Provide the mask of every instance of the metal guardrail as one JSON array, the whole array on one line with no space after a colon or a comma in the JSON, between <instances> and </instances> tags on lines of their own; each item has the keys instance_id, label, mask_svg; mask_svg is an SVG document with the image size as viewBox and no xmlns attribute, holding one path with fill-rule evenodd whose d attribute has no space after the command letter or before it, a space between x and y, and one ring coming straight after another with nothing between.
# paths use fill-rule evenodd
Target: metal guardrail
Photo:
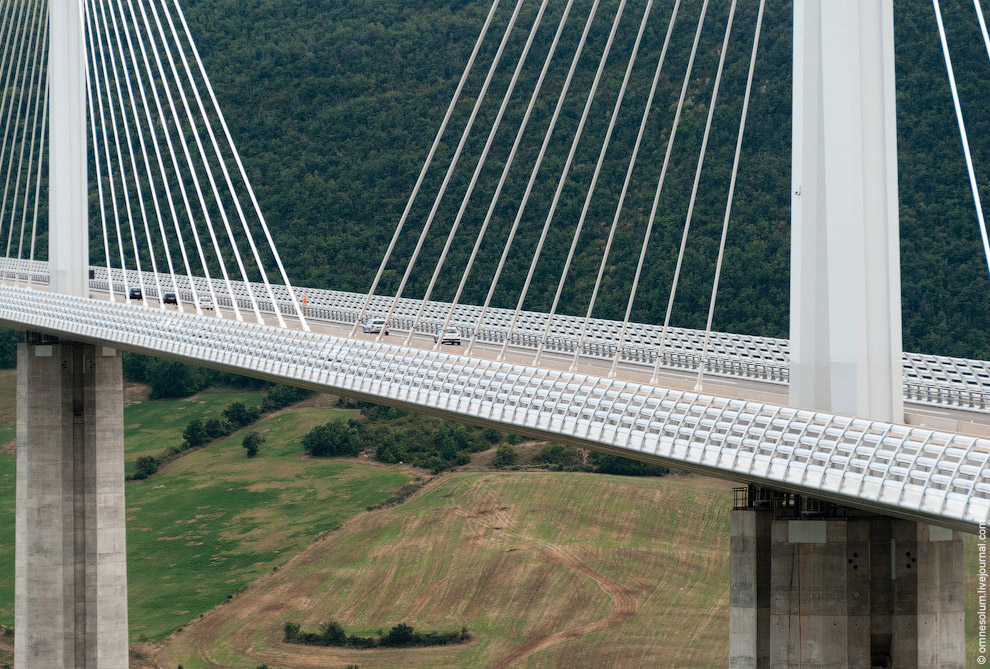
<instances>
[{"instance_id":1,"label":"metal guardrail","mask_svg":"<svg viewBox=\"0 0 990 669\"><path fill-rule=\"evenodd\" d=\"M990 362L912 353L904 353L904 397L909 402L933 406L958 408L980 412L990 412ZM716 376L752 379L771 384L786 384L789 380L788 345L787 340L713 332L710 352L706 359L706 373ZM356 320L366 296L354 293L296 287L297 294L308 296L306 313L309 318L350 325ZM697 371L704 332L672 327L660 364L663 369ZM480 307L459 304L451 322L461 327L467 337L477 337L482 342L501 345L508 329L497 327L508 322L512 310L492 309L483 327L475 328ZM656 362L657 346L643 342L659 340L658 326L634 323L629 328L628 342L619 351L621 362L653 366ZM278 298L285 297L273 306L262 283L231 282L238 308L250 312L252 292L262 312L273 313L276 307L285 316L295 315L284 286L272 286ZM616 354L618 329L622 324L602 319L592 319L595 337L586 339L580 355L588 359L610 360ZM582 318L555 315L554 326L544 348L550 352L573 354L578 344ZM48 282L47 262L0 259L0 277L44 285ZM509 344L518 348L537 348L546 326L546 314L524 311ZM126 286L143 284L150 297L158 296L154 273L128 270L126 284L122 270L113 269L114 291L123 294ZM431 334L442 325L451 305L431 301L416 329L421 334ZM421 303L417 300L402 299L389 325L395 332L407 332ZM93 266L92 288L99 290L110 290L107 269ZM193 287L186 276L176 276L181 302L193 303ZM368 315L384 317L392 298L376 296ZM213 281L219 305L230 308L232 302L222 281ZM192 278L198 292L208 291L205 277ZM164 289L171 287L172 275L158 274Z\"/></svg>"}]
</instances>

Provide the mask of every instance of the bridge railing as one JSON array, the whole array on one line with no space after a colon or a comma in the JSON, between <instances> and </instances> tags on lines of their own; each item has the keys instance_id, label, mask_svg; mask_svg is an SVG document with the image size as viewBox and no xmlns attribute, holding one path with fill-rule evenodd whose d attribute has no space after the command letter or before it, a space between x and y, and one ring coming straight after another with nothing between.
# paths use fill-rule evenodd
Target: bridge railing
<instances>
[{"instance_id":1,"label":"bridge railing","mask_svg":"<svg viewBox=\"0 0 990 669\"><path fill-rule=\"evenodd\" d=\"M904 396L909 402L990 412L990 362L913 353L904 353ZM717 376L743 378L782 384L789 381L788 344L786 340L713 332L710 351L706 359L706 373ZM298 295L307 298L307 318L352 326L359 315L365 296L347 292L297 288ZM505 337L512 310L493 309L480 329L475 327L481 308L471 305L457 305L452 321L469 338L476 337L480 343L501 345ZM703 332L673 327L659 363L665 369L696 371L699 363ZM651 367L656 361L659 338L657 326L633 323L619 353L620 362ZM284 286L272 286L277 299L273 306L262 284L231 283L237 307L249 312L252 294L263 312L274 313L275 308L290 319L295 313ZM619 323L594 318L590 330L596 336L585 339L580 355L589 360L610 360L616 353ZM157 297L156 276L150 272L127 271L127 284L122 271L93 267L92 290L109 291L111 274L115 293L124 294L125 285L144 285L150 297ZM582 318L557 315L545 347L550 353L573 354L580 341ZM45 286L48 280L47 262L0 259L0 275L6 280ZM523 311L509 345L524 349L535 349L546 328L546 314ZM416 328L420 334L430 335L441 326L451 307L444 302L430 302ZM421 302L403 299L397 306L390 327L397 332L409 331ZM188 304L193 302L193 286L200 295L209 294L206 278L175 276L180 300ZM368 316L384 316L392 302L388 296L374 296ZM219 306L228 308L233 305L224 282L215 279L213 285ZM158 274L163 291L172 291L172 275Z\"/></svg>"}]
</instances>

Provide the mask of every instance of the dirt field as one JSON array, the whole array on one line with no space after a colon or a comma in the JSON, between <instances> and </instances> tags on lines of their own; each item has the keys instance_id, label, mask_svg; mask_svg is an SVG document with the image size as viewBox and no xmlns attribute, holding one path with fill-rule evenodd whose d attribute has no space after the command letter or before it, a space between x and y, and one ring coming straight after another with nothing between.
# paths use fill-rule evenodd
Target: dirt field
<instances>
[{"instance_id":1,"label":"dirt field","mask_svg":"<svg viewBox=\"0 0 990 669\"><path fill-rule=\"evenodd\" d=\"M674 476L661 479L618 478L599 475L524 473L464 473L438 478L405 504L360 515L325 540L317 542L277 572L264 576L241 594L188 625L157 648L141 649L157 667L253 667L265 663L273 667L486 667L533 666L576 667L707 667L727 664L728 585L727 516L730 505L728 484L710 479ZM355 651L287 645L281 642L283 623L293 621L310 630L333 618L353 634L373 635L402 621L422 630L450 631L466 625L475 640L464 645L425 649Z\"/></svg>"}]
</instances>

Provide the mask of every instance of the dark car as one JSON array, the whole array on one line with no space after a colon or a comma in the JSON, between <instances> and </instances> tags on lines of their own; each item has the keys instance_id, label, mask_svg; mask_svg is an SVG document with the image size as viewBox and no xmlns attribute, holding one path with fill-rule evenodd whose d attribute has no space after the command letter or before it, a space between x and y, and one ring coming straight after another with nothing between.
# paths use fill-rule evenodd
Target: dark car
<instances>
[{"instance_id":1,"label":"dark car","mask_svg":"<svg viewBox=\"0 0 990 669\"><path fill-rule=\"evenodd\" d=\"M138 287L130 288L129 293L129 299L136 299L140 300L144 298L143 297L142 289Z\"/></svg>"},{"instance_id":2,"label":"dark car","mask_svg":"<svg viewBox=\"0 0 990 669\"><path fill-rule=\"evenodd\" d=\"M177 304L177 298L176 293L172 292L164 292L162 299L163 304Z\"/></svg>"}]
</instances>

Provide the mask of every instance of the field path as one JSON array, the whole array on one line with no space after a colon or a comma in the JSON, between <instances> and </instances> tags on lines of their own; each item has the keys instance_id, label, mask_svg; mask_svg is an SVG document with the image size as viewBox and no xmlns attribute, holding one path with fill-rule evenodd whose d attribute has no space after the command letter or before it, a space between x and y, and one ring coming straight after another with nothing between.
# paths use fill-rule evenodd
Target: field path
<instances>
[{"instance_id":1,"label":"field path","mask_svg":"<svg viewBox=\"0 0 990 669\"><path fill-rule=\"evenodd\" d=\"M587 566L570 548L528 535L515 527L514 517L505 506L499 506L499 497L490 487L487 478L479 478L464 496L465 500L473 502L477 511L471 511L455 504L455 511L471 522L502 531L491 536L502 543L523 544L530 544L530 549L547 559L595 581L598 585L614 602L614 609L611 614L597 621L528 640L514 649L493 667L497 669L504 669L557 643L622 624L638 611L639 602L633 590Z\"/></svg>"}]
</instances>

